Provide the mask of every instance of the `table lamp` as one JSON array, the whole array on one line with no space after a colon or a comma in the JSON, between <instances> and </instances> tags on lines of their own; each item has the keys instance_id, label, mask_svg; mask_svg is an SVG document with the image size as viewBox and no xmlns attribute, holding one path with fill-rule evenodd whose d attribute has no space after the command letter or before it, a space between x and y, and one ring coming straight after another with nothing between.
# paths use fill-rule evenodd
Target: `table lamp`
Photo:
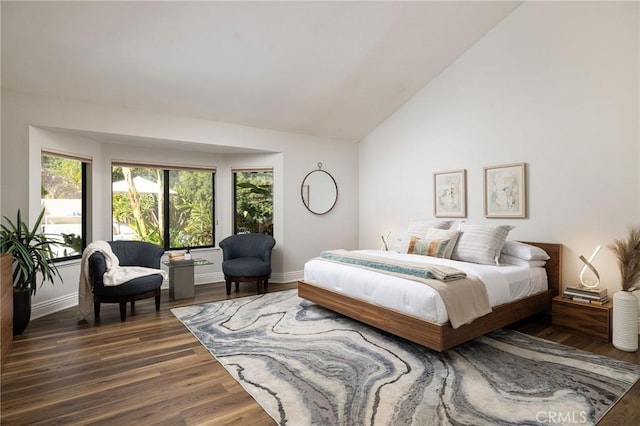
<instances>
[{"instance_id":1,"label":"table lamp","mask_svg":"<svg viewBox=\"0 0 640 426\"><path fill-rule=\"evenodd\" d=\"M600 250L602 245L598 245L588 260L583 257L585 256L579 256L579 259L585 264L582 269L580 275L580 282L583 287L590 288L595 288L599 286L600 280L599 274L591 262L592 262ZM587 270L591 270L595 277L595 281L584 280L584 276Z\"/></svg>"}]
</instances>

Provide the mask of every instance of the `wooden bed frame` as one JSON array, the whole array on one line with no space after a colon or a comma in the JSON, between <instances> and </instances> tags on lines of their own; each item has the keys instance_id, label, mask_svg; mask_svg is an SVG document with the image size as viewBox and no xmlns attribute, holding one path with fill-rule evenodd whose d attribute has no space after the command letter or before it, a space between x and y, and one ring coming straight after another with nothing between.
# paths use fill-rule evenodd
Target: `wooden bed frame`
<instances>
[{"instance_id":1,"label":"wooden bed frame","mask_svg":"<svg viewBox=\"0 0 640 426\"><path fill-rule=\"evenodd\" d=\"M561 293L562 244L526 242L546 250L550 257L545 266L549 284L549 290L512 302L494 307L490 313L454 330L449 323L441 324L429 321L395 310L383 307L302 281L298 281L298 296L349 317L440 352L530 316L550 309L552 297Z\"/></svg>"}]
</instances>

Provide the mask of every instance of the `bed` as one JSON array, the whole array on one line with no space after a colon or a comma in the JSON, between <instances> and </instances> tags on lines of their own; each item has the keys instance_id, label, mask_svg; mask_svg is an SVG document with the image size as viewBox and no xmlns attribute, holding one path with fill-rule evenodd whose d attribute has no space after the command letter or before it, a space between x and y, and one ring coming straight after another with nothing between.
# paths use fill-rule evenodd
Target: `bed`
<instances>
[{"instance_id":1,"label":"bed","mask_svg":"<svg viewBox=\"0 0 640 426\"><path fill-rule=\"evenodd\" d=\"M428 319L423 315L401 309L382 306L378 303L372 302L360 295L351 295L343 291L337 291L329 286L310 280L302 280L298 282L298 296L346 316L417 343L437 351L443 351L462 343L530 316L550 309L552 298L560 293L562 244L527 242L526 244L541 248L550 256L544 267L547 283L546 287L510 302L493 305L492 312L476 319L472 322L455 328L448 322L438 322L438 318Z\"/></svg>"}]
</instances>

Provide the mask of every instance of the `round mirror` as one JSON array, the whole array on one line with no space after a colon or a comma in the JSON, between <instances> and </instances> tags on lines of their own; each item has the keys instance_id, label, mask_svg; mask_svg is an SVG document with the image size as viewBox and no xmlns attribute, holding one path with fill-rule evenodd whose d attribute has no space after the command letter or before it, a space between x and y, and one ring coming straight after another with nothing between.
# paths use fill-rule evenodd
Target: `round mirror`
<instances>
[{"instance_id":1,"label":"round mirror","mask_svg":"<svg viewBox=\"0 0 640 426\"><path fill-rule=\"evenodd\" d=\"M306 208L313 213L320 215L328 213L335 205L337 200L338 190L337 185L333 177L326 171L319 169L311 172L307 174L302 183L301 192L302 200Z\"/></svg>"}]
</instances>

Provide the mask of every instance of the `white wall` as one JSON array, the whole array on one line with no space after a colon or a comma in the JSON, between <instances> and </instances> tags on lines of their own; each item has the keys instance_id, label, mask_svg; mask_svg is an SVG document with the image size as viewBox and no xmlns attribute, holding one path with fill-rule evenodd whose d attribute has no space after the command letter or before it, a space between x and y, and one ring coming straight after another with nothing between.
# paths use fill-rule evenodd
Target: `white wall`
<instances>
[{"instance_id":1,"label":"white wall","mask_svg":"<svg viewBox=\"0 0 640 426\"><path fill-rule=\"evenodd\" d=\"M231 233L231 167L269 166L274 168L274 186L275 236L277 243L273 257L273 283L301 279L304 262L327 248L357 248L357 216L358 206L357 163L358 149L356 144L301 135L177 116L171 116L35 96L2 89L2 189L1 198L2 214L12 218L19 207L34 220L40 210L40 149L46 148L92 156L92 225L90 231L94 240L111 238L110 168L112 160L134 160L158 163L209 165L216 166L216 234L217 241ZM328 215L318 216L306 211L300 196L300 186L306 174L317 167L320 160L336 180L340 191L337 205ZM70 262L59 267L65 283L41 288L34 299L34 317L77 303L77 286L79 274L79 262ZM205 250L197 255L215 260L215 267L199 272L195 283L210 282L215 278L222 279L219 250ZM194 143L264 151L236 154L196 151ZM158 138L158 147L139 146L135 138ZM132 141L125 145L128 136Z\"/></svg>"},{"instance_id":2,"label":"white wall","mask_svg":"<svg viewBox=\"0 0 640 426\"><path fill-rule=\"evenodd\" d=\"M597 244L610 244L614 239L626 236L627 225L640 224L640 211L639 48L638 2L528 2L523 4L360 143L360 186L359 247L379 247L380 235L389 231L397 236L410 219L433 217L433 172L467 168L468 204L468 221L474 223L516 225L509 238L564 243L564 285L577 283L580 267L579 255L589 256ZM525 162L528 166L528 217L524 219L487 219L483 217L483 166ZM618 271L611 250L603 250L594 262L602 277L602 283L612 293L620 289Z\"/></svg>"}]
</instances>

